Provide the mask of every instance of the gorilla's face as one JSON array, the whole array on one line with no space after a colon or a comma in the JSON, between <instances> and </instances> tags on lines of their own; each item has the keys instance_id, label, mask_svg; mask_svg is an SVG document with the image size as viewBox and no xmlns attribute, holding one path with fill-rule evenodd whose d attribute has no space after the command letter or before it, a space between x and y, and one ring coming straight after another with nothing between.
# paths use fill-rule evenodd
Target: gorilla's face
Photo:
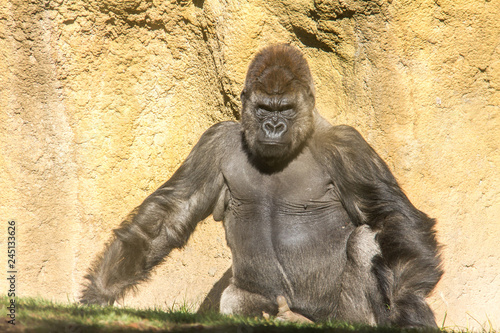
<instances>
[{"instance_id":1,"label":"gorilla's face","mask_svg":"<svg viewBox=\"0 0 500 333\"><path fill-rule=\"evenodd\" d=\"M309 96L302 87L290 87L285 92L277 94L270 94L262 89L254 89L246 99L246 91L242 95L245 101L242 116L242 122L246 144L254 158L266 165L271 166L287 162L298 153L309 136L313 127L312 111L314 107L313 97Z\"/></svg>"},{"instance_id":2,"label":"gorilla's face","mask_svg":"<svg viewBox=\"0 0 500 333\"><path fill-rule=\"evenodd\" d=\"M242 124L244 132L244 139L252 158L260 164L273 167L288 162L299 153L313 129L313 112L315 101L312 82L307 64L303 65L304 59L288 59L295 54L291 52L283 53L273 59L259 59L258 55L255 61L251 64L247 76L247 82L241 96L243 105L242 118ZM283 62L295 63L292 67L282 66ZM263 60L267 60L264 70L260 70Z\"/></svg>"}]
</instances>

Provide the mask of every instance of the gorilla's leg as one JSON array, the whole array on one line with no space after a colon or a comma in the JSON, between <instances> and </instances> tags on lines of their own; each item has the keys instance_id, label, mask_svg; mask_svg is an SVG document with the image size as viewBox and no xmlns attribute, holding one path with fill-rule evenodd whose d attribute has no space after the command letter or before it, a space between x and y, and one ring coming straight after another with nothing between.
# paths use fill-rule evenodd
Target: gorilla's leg
<instances>
[{"instance_id":1,"label":"gorilla's leg","mask_svg":"<svg viewBox=\"0 0 500 333\"><path fill-rule=\"evenodd\" d=\"M312 323L312 321L301 315L291 311L284 296L278 296L275 303L263 296L240 289L233 284L230 284L224 291L221 296L220 303L220 313L229 315L234 314L250 316L259 316L263 315L267 318L271 315L276 316L277 319L289 322L304 323Z\"/></svg>"},{"instance_id":2,"label":"gorilla's leg","mask_svg":"<svg viewBox=\"0 0 500 333\"><path fill-rule=\"evenodd\" d=\"M234 314L252 316L261 316L263 312L274 315L278 312L278 306L271 300L259 294L252 293L237 287L231 283L224 291L221 296L220 303L220 312L223 314Z\"/></svg>"},{"instance_id":3,"label":"gorilla's leg","mask_svg":"<svg viewBox=\"0 0 500 333\"><path fill-rule=\"evenodd\" d=\"M370 227L366 225L362 225L354 230L348 240L346 248L347 254L347 263L341 279L342 281L342 290L335 317L346 321L374 325L387 323L387 310L382 293L379 287L379 279L373 265L374 259L380 255L380 248L375 238L376 233L372 231Z\"/></svg>"}]
</instances>

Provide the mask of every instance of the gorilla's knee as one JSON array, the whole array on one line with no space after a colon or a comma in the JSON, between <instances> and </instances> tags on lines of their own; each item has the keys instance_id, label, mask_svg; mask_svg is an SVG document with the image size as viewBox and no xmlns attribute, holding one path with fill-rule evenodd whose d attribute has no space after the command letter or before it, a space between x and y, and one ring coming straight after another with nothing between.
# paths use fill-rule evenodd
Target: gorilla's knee
<instances>
[{"instance_id":1,"label":"gorilla's knee","mask_svg":"<svg viewBox=\"0 0 500 333\"><path fill-rule=\"evenodd\" d=\"M220 299L220 312L223 314L233 314L241 312L242 305L243 301L243 297L237 288L231 283L223 292Z\"/></svg>"},{"instance_id":2,"label":"gorilla's knee","mask_svg":"<svg viewBox=\"0 0 500 333\"><path fill-rule=\"evenodd\" d=\"M260 315L264 312L274 315L277 313L277 304L265 297L259 294L252 293L237 287L233 284L230 284L224 291L221 296L220 303L220 313L230 315L234 314L256 316Z\"/></svg>"},{"instance_id":3,"label":"gorilla's knee","mask_svg":"<svg viewBox=\"0 0 500 333\"><path fill-rule=\"evenodd\" d=\"M377 233L372 230L368 225L363 225L358 227L353 231L348 240L346 249L347 253L347 257L350 262L355 264L360 267L367 268L371 268L373 258L377 255L381 253L379 245L375 238Z\"/></svg>"}]
</instances>

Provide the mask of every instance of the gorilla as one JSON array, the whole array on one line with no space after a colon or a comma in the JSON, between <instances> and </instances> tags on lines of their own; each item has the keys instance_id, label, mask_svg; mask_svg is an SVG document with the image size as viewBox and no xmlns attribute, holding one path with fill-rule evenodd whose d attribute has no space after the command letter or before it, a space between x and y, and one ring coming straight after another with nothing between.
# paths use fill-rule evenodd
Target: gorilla
<instances>
[{"instance_id":1,"label":"gorilla","mask_svg":"<svg viewBox=\"0 0 500 333\"><path fill-rule=\"evenodd\" d=\"M425 300L442 276L440 254L434 228L435 221L412 205L384 162L355 129L348 126L333 126L320 116L315 108L315 90L310 70L303 54L296 48L282 43L262 49L250 63L242 94L242 122L229 121L218 123L207 130L183 163L169 180L144 200L114 232L114 238L89 271L81 300L85 304L112 304L139 282L147 279L152 268L162 262L172 249L183 247L198 223L210 215L217 221L223 221L228 245L232 253L232 279L220 298L220 311L224 314L256 315L269 314L284 319L307 321L337 320L372 325L390 325L400 327L436 327L435 317Z\"/></svg>"}]
</instances>

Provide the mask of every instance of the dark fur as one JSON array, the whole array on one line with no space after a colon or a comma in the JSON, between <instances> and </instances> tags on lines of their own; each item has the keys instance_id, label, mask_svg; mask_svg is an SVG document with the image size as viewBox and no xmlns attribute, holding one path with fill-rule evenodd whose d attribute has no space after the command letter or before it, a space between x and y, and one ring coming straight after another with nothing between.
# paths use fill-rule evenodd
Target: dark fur
<instances>
[{"instance_id":1,"label":"dark fur","mask_svg":"<svg viewBox=\"0 0 500 333\"><path fill-rule=\"evenodd\" d=\"M145 200L115 232L115 238L90 271L81 302L86 303L111 304L133 286L147 278L151 269L165 258L171 250L184 245L198 222L212 214L216 220L224 220L228 244L233 252L233 276L221 299L221 312L251 315L277 311L276 296L283 295L293 311L315 320L335 319L372 324L408 327L436 326L433 314L425 300L441 277L439 250L434 231L434 221L413 206L402 191L386 165L355 129L347 126L331 126L314 110L314 88L308 65L299 50L287 45L275 45L261 51L250 65L242 97L243 106L242 123L226 122L215 125L205 133L186 160L173 177Z\"/></svg>"}]
</instances>

